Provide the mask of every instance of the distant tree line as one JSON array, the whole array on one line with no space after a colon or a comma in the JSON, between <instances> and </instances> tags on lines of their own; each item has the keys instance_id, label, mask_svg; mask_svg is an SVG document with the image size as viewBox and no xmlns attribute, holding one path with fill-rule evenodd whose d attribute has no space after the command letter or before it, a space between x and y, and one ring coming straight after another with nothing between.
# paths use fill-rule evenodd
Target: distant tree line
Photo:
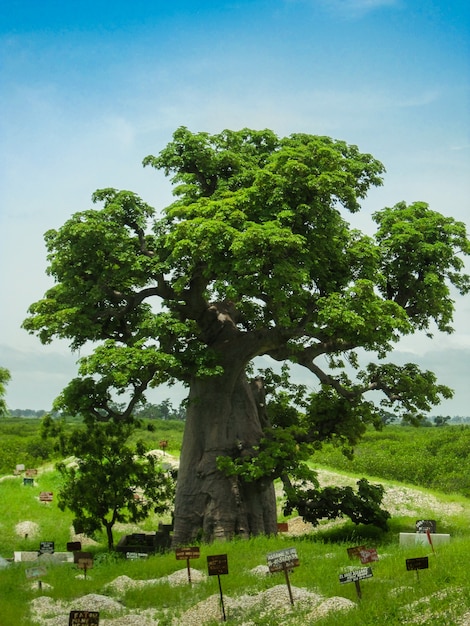
<instances>
[{"instance_id":1,"label":"distant tree line","mask_svg":"<svg viewBox=\"0 0 470 626\"><path fill-rule=\"evenodd\" d=\"M186 404L184 400L176 409L168 398L165 400L157 404L147 402L134 412L135 417L152 420L177 420L184 421L186 418ZM470 424L470 416L447 416L437 415L424 419L421 424L422 427L440 427L448 424L451 425ZM59 413L55 411L51 411L27 409L9 409L7 416L14 417L37 418L42 418L48 413L53 417L59 417ZM398 424L402 421L393 413L382 410L382 421L384 425L391 424Z\"/></svg>"},{"instance_id":2,"label":"distant tree line","mask_svg":"<svg viewBox=\"0 0 470 626\"><path fill-rule=\"evenodd\" d=\"M175 409L169 399L166 399L158 404L153 404L149 402L145 402L137 411L134 411L134 415L139 418L161 420L179 420L184 421L186 418L186 407L185 402L180 403L180 405Z\"/></svg>"},{"instance_id":3,"label":"distant tree line","mask_svg":"<svg viewBox=\"0 0 470 626\"><path fill-rule=\"evenodd\" d=\"M458 416L450 416L436 415L434 416L430 416L423 419L420 424L421 427L441 427L448 424L451 425L470 424L470 417ZM386 411L381 411L381 418L383 426L390 425L401 425L405 426L410 425L394 413Z\"/></svg>"},{"instance_id":4,"label":"distant tree line","mask_svg":"<svg viewBox=\"0 0 470 626\"><path fill-rule=\"evenodd\" d=\"M144 403L141 407L134 412L134 416L144 419L157 420L179 420L184 421L186 417L186 412L185 403L183 402L175 409L169 399L166 399L160 403L154 404L148 402ZM52 410L52 411L28 409L9 409L6 417L13 417L36 418L42 418L47 414L53 417L60 417L60 412Z\"/></svg>"},{"instance_id":5,"label":"distant tree line","mask_svg":"<svg viewBox=\"0 0 470 626\"><path fill-rule=\"evenodd\" d=\"M17 417L38 418L42 418L47 412L44 410L22 409L9 409L9 417Z\"/></svg>"}]
</instances>

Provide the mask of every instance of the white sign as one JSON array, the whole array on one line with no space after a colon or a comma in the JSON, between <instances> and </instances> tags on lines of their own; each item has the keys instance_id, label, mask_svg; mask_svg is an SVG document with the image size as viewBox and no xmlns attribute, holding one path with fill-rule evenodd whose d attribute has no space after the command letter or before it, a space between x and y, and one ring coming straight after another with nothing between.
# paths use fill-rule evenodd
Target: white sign
<instances>
[{"instance_id":1,"label":"white sign","mask_svg":"<svg viewBox=\"0 0 470 626\"><path fill-rule=\"evenodd\" d=\"M351 582L355 582L364 579L368 578L373 577L373 573L370 567L358 569L348 573L342 574L339 577L340 583L343 584Z\"/></svg>"},{"instance_id":2,"label":"white sign","mask_svg":"<svg viewBox=\"0 0 470 626\"><path fill-rule=\"evenodd\" d=\"M289 569L293 567L297 567L299 565L299 561L296 549L294 548L291 548L268 553L267 558L268 565L270 572L274 572L281 571L285 569Z\"/></svg>"}]
</instances>

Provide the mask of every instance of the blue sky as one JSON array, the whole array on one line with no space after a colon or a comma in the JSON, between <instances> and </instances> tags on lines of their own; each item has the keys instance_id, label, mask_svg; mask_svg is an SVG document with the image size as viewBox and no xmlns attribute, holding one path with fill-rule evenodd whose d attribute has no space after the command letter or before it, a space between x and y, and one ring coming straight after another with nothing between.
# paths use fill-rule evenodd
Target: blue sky
<instances>
[{"instance_id":1,"label":"blue sky","mask_svg":"<svg viewBox=\"0 0 470 626\"><path fill-rule=\"evenodd\" d=\"M12 371L6 402L12 408L50 408L53 399L74 374L77 355L71 355L64 341L45 346L19 328L30 304L40 298L51 283L47 276L43 232L59 227L73 212L89 208L92 191L109 186L134 190L157 209L171 202L171 188L164 176L141 166L142 158L163 148L177 127L184 124L194 131L218 132L225 128L270 128L281 135L299 132L328 135L357 145L383 162L387 169L383 187L371 192L354 224L369 230L371 212L397 202L424 200L434 209L470 224L470 13L469 1L401 0L265 0L92 2L10 1L0 20L0 205L1 261L0 364ZM470 415L470 298L457 298L456 331L452 336L419 337L402 342L393 358L398 362L414 360L439 374L440 381L457 389L455 398L436 409L436 413ZM164 392L150 399L158 403L170 394Z\"/></svg>"}]
</instances>

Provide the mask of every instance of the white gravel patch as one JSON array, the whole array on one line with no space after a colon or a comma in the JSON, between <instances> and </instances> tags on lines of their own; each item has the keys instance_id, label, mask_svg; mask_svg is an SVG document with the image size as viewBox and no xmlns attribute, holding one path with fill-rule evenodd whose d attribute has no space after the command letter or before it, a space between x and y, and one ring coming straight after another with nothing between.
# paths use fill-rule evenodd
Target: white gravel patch
<instances>
[{"instance_id":1,"label":"white gravel patch","mask_svg":"<svg viewBox=\"0 0 470 626\"><path fill-rule=\"evenodd\" d=\"M135 580L125 575L120 576L106 586L104 589L123 594L130 589L142 588L159 584L168 583L172 586L182 585L189 585L187 569L181 569L167 576L155 579L139 580ZM203 581L207 578L206 574L196 569L190 568L191 579L191 583L199 583Z\"/></svg>"},{"instance_id":2,"label":"white gravel patch","mask_svg":"<svg viewBox=\"0 0 470 626\"><path fill-rule=\"evenodd\" d=\"M257 609L264 618L271 616L273 624L285 622L292 609L288 592L286 585L277 585L263 592L253 595L245 595L235 598L224 596L224 608L229 621L231 616L243 618L243 614L252 609ZM305 609L314 608L319 612L316 616L314 610L309 616L309 624L318 619L322 618L331 611L349 610L357 605L344 598L334 598L326 599L317 593L293 586L291 589L295 607L300 606ZM215 594L191 608L181 616L173 620L172 626L198 626L209 620L220 619L222 615L219 595ZM255 626L253 622L245 621L241 626Z\"/></svg>"},{"instance_id":3,"label":"white gravel patch","mask_svg":"<svg viewBox=\"0 0 470 626\"><path fill-rule=\"evenodd\" d=\"M40 528L38 524L34 522L30 521L24 521L19 523L15 527L15 533L19 536L24 538L27 534L30 539L36 537L39 533Z\"/></svg>"},{"instance_id":4,"label":"white gravel patch","mask_svg":"<svg viewBox=\"0 0 470 626\"><path fill-rule=\"evenodd\" d=\"M88 594L69 603L54 600L48 596L41 596L33 600L30 605L32 618L39 626L62 626L68 622L69 615L71 610L96 611L106 611L114 614L121 613L125 610L121 604L108 596L96 594Z\"/></svg>"},{"instance_id":5,"label":"white gravel patch","mask_svg":"<svg viewBox=\"0 0 470 626\"><path fill-rule=\"evenodd\" d=\"M86 610L112 613L112 617L100 616L100 625L107 626L158 626L162 613L157 608L140 611L127 611L122 603L106 595L89 594L70 602L56 601L48 596L40 596L31 602L31 616L37 626L63 626L67 621L71 610ZM252 609L260 611L263 616L272 616L273 624L284 620L292 609L286 585L281 584L259 593L250 595L246 594L235 598L224 596L225 615L243 619L243 614ZM327 599L318 593L293 586L291 589L295 605L307 609L314 609L309 615L309 624L333 611L346 611L356 606L353 602L341 597ZM181 615L172 617L172 626L200 626L211 620L220 619L222 614L219 594L214 594L192 607ZM187 572L182 570L167 577L146 581L135 581L126 576L119 577L107 587L120 592L149 584L157 584L165 581L175 584L187 583ZM194 580L206 578L197 569L190 572ZM243 626L249 626L247 621Z\"/></svg>"}]
</instances>

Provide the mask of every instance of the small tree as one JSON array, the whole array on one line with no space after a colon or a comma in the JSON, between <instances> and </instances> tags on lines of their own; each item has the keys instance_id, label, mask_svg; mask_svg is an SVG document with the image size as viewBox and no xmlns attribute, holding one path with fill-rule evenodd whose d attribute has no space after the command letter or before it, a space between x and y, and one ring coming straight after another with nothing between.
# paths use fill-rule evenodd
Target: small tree
<instances>
[{"instance_id":1,"label":"small tree","mask_svg":"<svg viewBox=\"0 0 470 626\"><path fill-rule=\"evenodd\" d=\"M57 466L64 479L58 498L58 505L61 510L68 508L75 515L74 526L90 536L104 526L107 535L108 547L111 551L114 547L113 527L116 522L128 522L137 523L147 517L152 510L159 514L168 510L174 494L174 482L172 477L159 466L155 456L147 454L142 443L138 443L135 450L130 448L126 443L134 429L133 424L113 421L106 423L90 422L84 431L74 433L68 443L68 451L73 453L77 458L76 463L68 464L61 462Z\"/></svg>"},{"instance_id":2,"label":"small tree","mask_svg":"<svg viewBox=\"0 0 470 626\"><path fill-rule=\"evenodd\" d=\"M439 427L446 426L451 419L451 417L449 416L444 416L440 415L435 417L434 418L434 426Z\"/></svg>"},{"instance_id":3,"label":"small tree","mask_svg":"<svg viewBox=\"0 0 470 626\"><path fill-rule=\"evenodd\" d=\"M8 409L4 397L6 393L6 384L10 381L11 377L10 371L6 368L0 367L0 417L4 417L8 415Z\"/></svg>"}]
</instances>

